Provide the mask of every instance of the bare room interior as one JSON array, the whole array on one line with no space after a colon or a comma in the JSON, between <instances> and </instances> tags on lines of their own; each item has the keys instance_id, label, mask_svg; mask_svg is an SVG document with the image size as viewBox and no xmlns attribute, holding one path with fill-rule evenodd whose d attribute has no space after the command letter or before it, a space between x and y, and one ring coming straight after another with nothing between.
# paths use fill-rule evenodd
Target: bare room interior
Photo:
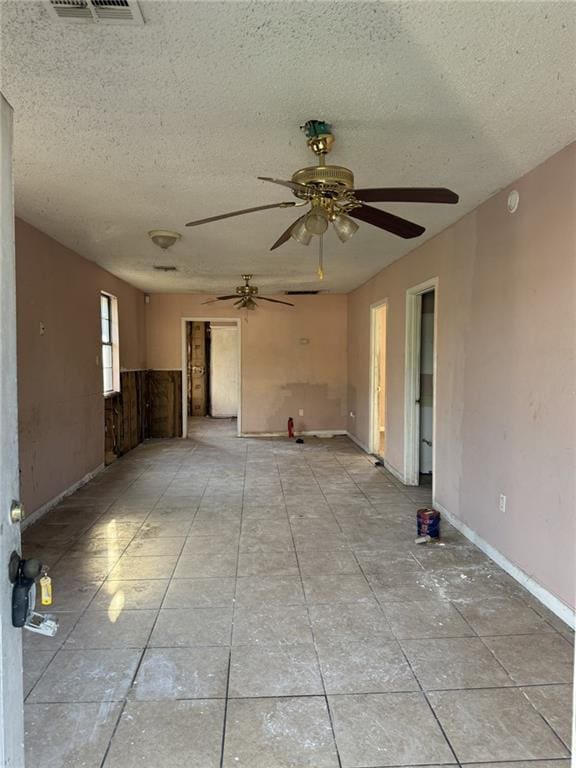
<instances>
[{"instance_id":1,"label":"bare room interior","mask_svg":"<svg viewBox=\"0 0 576 768\"><path fill-rule=\"evenodd\" d=\"M571 763L576 582L576 6L571 2L238 0L0 0L1 177L0 342L0 765L10 768L458 768L568 768Z\"/></svg>"}]
</instances>

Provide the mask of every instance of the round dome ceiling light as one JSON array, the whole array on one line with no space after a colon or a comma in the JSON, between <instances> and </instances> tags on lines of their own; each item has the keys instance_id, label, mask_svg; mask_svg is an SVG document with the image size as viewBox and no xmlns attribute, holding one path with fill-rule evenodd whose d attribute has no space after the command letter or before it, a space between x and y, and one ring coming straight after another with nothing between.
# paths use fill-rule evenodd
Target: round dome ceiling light
<instances>
[{"instance_id":1,"label":"round dome ceiling light","mask_svg":"<svg viewBox=\"0 0 576 768\"><path fill-rule=\"evenodd\" d=\"M512 190L509 194L507 200L507 208L510 213L515 213L518 209L520 197L517 190Z\"/></svg>"},{"instance_id":2,"label":"round dome ceiling light","mask_svg":"<svg viewBox=\"0 0 576 768\"><path fill-rule=\"evenodd\" d=\"M181 234L175 231L160 229L148 231L148 235L151 239L153 243L164 250L170 247L181 238Z\"/></svg>"}]
</instances>

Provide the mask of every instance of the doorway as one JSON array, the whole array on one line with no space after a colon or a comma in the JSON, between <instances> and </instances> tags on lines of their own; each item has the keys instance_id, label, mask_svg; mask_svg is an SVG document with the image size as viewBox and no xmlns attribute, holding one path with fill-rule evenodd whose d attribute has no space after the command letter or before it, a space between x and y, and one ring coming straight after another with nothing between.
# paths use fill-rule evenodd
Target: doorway
<instances>
[{"instance_id":1,"label":"doorway","mask_svg":"<svg viewBox=\"0 0 576 768\"><path fill-rule=\"evenodd\" d=\"M383 461L386 454L386 379L387 301L371 306L371 387L370 420L371 429L370 436L370 452Z\"/></svg>"},{"instance_id":2,"label":"doorway","mask_svg":"<svg viewBox=\"0 0 576 768\"><path fill-rule=\"evenodd\" d=\"M435 412L437 285L437 277L406 291L406 346L405 369L405 433L404 456L404 482L408 485L432 485L434 480L435 452Z\"/></svg>"},{"instance_id":3,"label":"doorway","mask_svg":"<svg viewBox=\"0 0 576 768\"><path fill-rule=\"evenodd\" d=\"M204 431L209 421L219 420L219 427L213 422L214 428L221 429L223 422L228 421L226 431L240 435L240 325L238 320L220 319L183 319L183 437L188 436L192 432L198 433L199 424Z\"/></svg>"}]
</instances>

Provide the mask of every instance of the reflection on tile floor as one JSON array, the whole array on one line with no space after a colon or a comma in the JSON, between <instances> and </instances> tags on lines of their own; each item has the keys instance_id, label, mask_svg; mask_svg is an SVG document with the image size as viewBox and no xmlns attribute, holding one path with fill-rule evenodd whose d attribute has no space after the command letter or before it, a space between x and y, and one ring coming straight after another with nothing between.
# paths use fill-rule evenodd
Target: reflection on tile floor
<instances>
[{"instance_id":1,"label":"reflection on tile floor","mask_svg":"<svg viewBox=\"0 0 576 768\"><path fill-rule=\"evenodd\" d=\"M517 584L444 522L442 545L414 545L415 510L430 501L428 488L405 488L345 438L308 439L300 446L281 439L237 439L231 422L199 420L189 441L149 441L118 461L25 533L25 556L40 556L51 566L61 630L54 640L25 633L26 721L27 765L47 768L363 768L470 763L515 768L566 768L569 754L572 633Z\"/></svg>"}]
</instances>

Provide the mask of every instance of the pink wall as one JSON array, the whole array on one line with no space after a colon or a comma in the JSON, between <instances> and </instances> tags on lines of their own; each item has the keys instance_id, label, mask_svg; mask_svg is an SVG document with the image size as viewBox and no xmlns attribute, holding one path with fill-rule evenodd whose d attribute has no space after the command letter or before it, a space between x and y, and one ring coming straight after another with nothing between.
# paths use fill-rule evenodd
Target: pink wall
<instances>
[{"instance_id":1,"label":"pink wall","mask_svg":"<svg viewBox=\"0 0 576 768\"><path fill-rule=\"evenodd\" d=\"M576 145L570 146L431 240L387 268L349 296L349 335L348 339L349 407L358 415L349 421L349 430L365 445L368 441L370 304L388 298L388 398L387 461L403 472L405 306L407 289L437 276L437 324L436 501L459 518L512 562L569 606L575 606L573 569L576 555L575 484L576 404L575 400L576 362L575 305L576 269ZM514 215L507 213L507 194L513 188L520 192L520 206ZM507 495L507 513L497 511L500 493Z\"/></svg>"},{"instance_id":2,"label":"pink wall","mask_svg":"<svg viewBox=\"0 0 576 768\"><path fill-rule=\"evenodd\" d=\"M144 299L143 294L21 220L16 219L16 234L18 365L20 452L22 499L29 513L56 497L102 463L104 454L104 406L100 357L99 293L102 289L118 297L121 368L140 369L145 367ZM40 322L45 326L45 335L40 335Z\"/></svg>"},{"instance_id":3,"label":"pink wall","mask_svg":"<svg viewBox=\"0 0 576 768\"><path fill-rule=\"evenodd\" d=\"M203 306L208 296L191 294L169 295L158 294L150 296L150 302L146 307L147 345L147 361L150 368L181 369L182 363L181 318L242 318L241 334L242 338L242 432L272 432L285 430L288 417L293 416L297 430L333 430L346 429L346 400L347 374L346 357L347 301L345 295L294 296L290 298L296 306L292 308L270 304L261 306L253 312L239 311L227 303ZM309 339L309 344L301 344L299 339ZM299 408L304 410L304 417L298 417Z\"/></svg>"}]
</instances>

